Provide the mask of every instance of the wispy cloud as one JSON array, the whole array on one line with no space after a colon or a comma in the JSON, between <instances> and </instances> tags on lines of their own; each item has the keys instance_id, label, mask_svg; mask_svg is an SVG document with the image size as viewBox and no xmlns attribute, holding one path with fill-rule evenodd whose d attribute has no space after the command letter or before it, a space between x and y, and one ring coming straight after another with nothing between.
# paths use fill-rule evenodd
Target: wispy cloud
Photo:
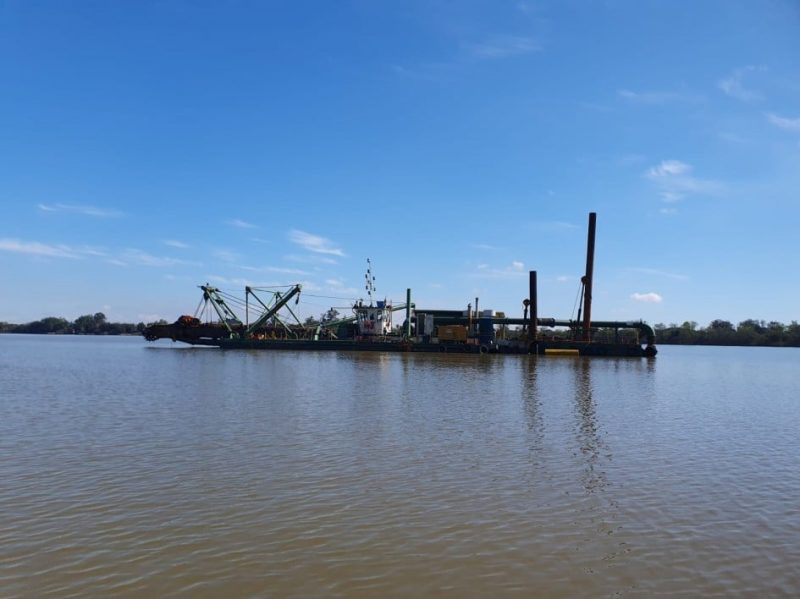
<instances>
[{"instance_id":1,"label":"wispy cloud","mask_svg":"<svg viewBox=\"0 0 800 599\"><path fill-rule=\"evenodd\" d=\"M491 245L489 244L480 243L476 244L471 244L471 245L474 249L492 251L499 250L500 248L496 246Z\"/></svg>"},{"instance_id":2,"label":"wispy cloud","mask_svg":"<svg viewBox=\"0 0 800 599\"><path fill-rule=\"evenodd\" d=\"M473 57L484 59L497 59L518 56L531 53L541 49L541 44L535 39L531 37L507 35L494 36L478 43L465 44L465 47Z\"/></svg>"},{"instance_id":3,"label":"wispy cloud","mask_svg":"<svg viewBox=\"0 0 800 599\"><path fill-rule=\"evenodd\" d=\"M800 132L800 118L789 118L780 116L774 113L765 113L767 120L773 125L784 130L795 132Z\"/></svg>"},{"instance_id":4,"label":"wispy cloud","mask_svg":"<svg viewBox=\"0 0 800 599\"><path fill-rule=\"evenodd\" d=\"M637 92L626 89L621 89L617 91L619 97L629 102L633 103L653 105L658 105L670 103L697 103L702 102L706 99L702 95L686 91L643 91Z\"/></svg>"},{"instance_id":5,"label":"wispy cloud","mask_svg":"<svg viewBox=\"0 0 800 599\"><path fill-rule=\"evenodd\" d=\"M747 102L763 99L763 95L757 91L745 88L743 82L744 77L749 73L760 71L765 71L764 67L750 65L743 67L734 70L732 74L726 78L722 79L717 82L717 86L727 95L742 101Z\"/></svg>"},{"instance_id":6,"label":"wispy cloud","mask_svg":"<svg viewBox=\"0 0 800 599\"><path fill-rule=\"evenodd\" d=\"M347 294L355 296L359 293L359 290L355 288L347 286L344 281L338 278L330 278L325 280L325 284L328 285L331 290L336 293L343 294Z\"/></svg>"},{"instance_id":7,"label":"wispy cloud","mask_svg":"<svg viewBox=\"0 0 800 599\"><path fill-rule=\"evenodd\" d=\"M640 267L633 267L628 269L628 270L632 272L668 278L676 280L688 280L688 277L685 275L663 271L656 269Z\"/></svg>"},{"instance_id":8,"label":"wispy cloud","mask_svg":"<svg viewBox=\"0 0 800 599\"><path fill-rule=\"evenodd\" d=\"M328 265L335 265L339 263L334 259L320 254L306 255L289 254L284 256L284 259L288 261L304 264L313 264L317 265L321 264Z\"/></svg>"},{"instance_id":9,"label":"wispy cloud","mask_svg":"<svg viewBox=\"0 0 800 599\"><path fill-rule=\"evenodd\" d=\"M257 225L251 223L240 219L232 219L225 221L227 225L238 228L245 229L253 229L258 228Z\"/></svg>"},{"instance_id":10,"label":"wispy cloud","mask_svg":"<svg viewBox=\"0 0 800 599\"><path fill-rule=\"evenodd\" d=\"M660 188L660 196L664 202L677 202L689 195L705 194L707 195L720 193L724 187L720 182L699 178L692 176L693 166L677 160L664 160L659 164L647 170L645 176Z\"/></svg>"},{"instance_id":11,"label":"wispy cloud","mask_svg":"<svg viewBox=\"0 0 800 599\"><path fill-rule=\"evenodd\" d=\"M330 240L326 238L299 230L291 230L289 233L289 240L293 243L298 245L308 251L316 253L341 257L345 256L343 250Z\"/></svg>"},{"instance_id":12,"label":"wispy cloud","mask_svg":"<svg viewBox=\"0 0 800 599\"><path fill-rule=\"evenodd\" d=\"M659 294L654 292L649 292L647 293L633 293L630 297L634 300L638 302L649 303L660 303L663 301L663 297Z\"/></svg>"},{"instance_id":13,"label":"wispy cloud","mask_svg":"<svg viewBox=\"0 0 800 599\"><path fill-rule=\"evenodd\" d=\"M232 250L222 249L217 249L212 251L212 256L216 259L226 262L235 262L240 259L240 255Z\"/></svg>"},{"instance_id":14,"label":"wispy cloud","mask_svg":"<svg viewBox=\"0 0 800 599\"><path fill-rule=\"evenodd\" d=\"M524 263L520 261L513 261L509 266L498 268L492 267L487 264L479 264L475 272L471 276L478 278L489 278L494 279L501 278L516 278L526 275Z\"/></svg>"},{"instance_id":15,"label":"wispy cloud","mask_svg":"<svg viewBox=\"0 0 800 599\"><path fill-rule=\"evenodd\" d=\"M659 177L679 175L690 172L692 168L690 165L677 160L665 160L658 165L649 169L648 176L653 177Z\"/></svg>"},{"instance_id":16,"label":"wispy cloud","mask_svg":"<svg viewBox=\"0 0 800 599\"><path fill-rule=\"evenodd\" d=\"M107 251L89 246L71 246L64 244L52 244L35 241L21 241L17 239L0 239L0 250L45 257L69 258L73 259L91 257L107 257Z\"/></svg>"},{"instance_id":17,"label":"wispy cloud","mask_svg":"<svg viewBox=\"0 0 800 599\"><path fill-rule=\"evenodd\" d=\"M176 240L164 240L163 243L168 246L179 249L187 249L191 246L181 241Z\"/></svg>"},{"instance_id":18,"label":"wispy cloud","mask_svg":"<svg viewBox=\"0 0 800 599\"><path fill-rule=\"evenodd\" d=\"M123 261L144 266L159 267L165 267L181 265L198 266L201 264L197 262L183 260L170 257L164 257L156 256L135 248L129 248L124 251L121 257Z\"/></svg>"},{"instance_id":19,"label":"wispy cloud","mask_svg":"<svg viewBox=\"0 0 800 599\"><path fill-rule=\"evenodd\" d=\"M43 212L53 213L60 212L71 213L98 218L119 218L125 216L125 213L117 210L101 208L93 206L83 205L73 205L57 203L55 204L38 204L38 209Z\"/></svg>"},{"instance_id":20,"label":"wispy cloud","mask_svg":"<svg viewBox=\"0 0 800 599\"><path fill-rule=\"evenodd\" d=\"M298 269L287 268L267 266L262 267L242 266L238 267L242 269L251 272L277 273L282 274L289 274L303 276L310 276L312 273Z\"/></svg>"},{"instance_id":21,"label":"wispy cloud","mask_svg":"<svg viewBox=\"0 0 800 599\"><path fill-rule=\"evenodd\" d=\"M251 286L266 287L272 285L272 283L254 282L248 279L242 278L231 278L219 275L207 274L204 279L208 282L212 282L216 284L239 287Z\"/></svg>"},{"instance_id":22,"label":"wispy cloud","mask_svg":"<svg viewBox=\"0 0 800 599\"><path fill-rule=\"evenodd\" d=\"M55 245L34 241L21 241L17 239L0 239L0 250L30 255L46 257L68 258L75 259L80 257L78 252L66 245Z\"/></svg>"},{"instance_id":23,"label":"wispy cloud","mask_svg":"<svg viewBox=\"0 0 800 599\"><path fill-rule=\"evenodd\" d=\"M564 221L537 221L539 222L534 222L529 225L531 229L543 232L562 232L574 230L580 228L576 224Z\"/></svg>"}]
</instances>

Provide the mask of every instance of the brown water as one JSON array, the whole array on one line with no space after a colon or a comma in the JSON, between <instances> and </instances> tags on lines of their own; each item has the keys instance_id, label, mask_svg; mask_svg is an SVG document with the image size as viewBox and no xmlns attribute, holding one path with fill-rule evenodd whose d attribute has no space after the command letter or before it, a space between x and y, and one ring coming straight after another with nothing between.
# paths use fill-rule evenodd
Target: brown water
<instances>
[{"instance_id":1,"label":"brown water","mask_svg":"<svg viewBox=\"0 0 800 599\"><path fill-rule=\"evenodd\" d=\"M398 355L218 351L148 344L137 338L0 336L0 597L459 596L797 596L800 592L800 386L795 379L800 350L664 347L656 360L510 356Z\"/></svg>"}]
</instances>

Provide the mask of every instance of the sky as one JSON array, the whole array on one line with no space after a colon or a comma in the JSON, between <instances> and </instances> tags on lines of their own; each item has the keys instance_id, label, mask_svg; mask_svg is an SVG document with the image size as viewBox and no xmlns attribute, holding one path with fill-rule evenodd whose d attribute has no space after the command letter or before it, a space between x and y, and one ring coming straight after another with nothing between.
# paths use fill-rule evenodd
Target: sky
<instances>
[{"instance_id":1,"label":"sky","mask_svg":"<svg viewBox=\"0 0 800 599\"><path fill-rule=\"evenodd\" d=\"M22 323L48 316L75 317L102 311L111 321L148 322L194 312L205 282L242 297L244 286L304 285L298 311L306 317L366 296L363 273L370 258L378 295L402 303L408 287L418 307L463 309L478 296L480 307L521 317L530 269L538 271L539 316L573 319L585 262L588 213L598 213L593 315L596 319L708 324L712 319L800 321L800 3L788 0L671 2L646 0L568 1L209 1L165 0L140 2L0 0L0 321Z\"/></svg>"}]
</instances>

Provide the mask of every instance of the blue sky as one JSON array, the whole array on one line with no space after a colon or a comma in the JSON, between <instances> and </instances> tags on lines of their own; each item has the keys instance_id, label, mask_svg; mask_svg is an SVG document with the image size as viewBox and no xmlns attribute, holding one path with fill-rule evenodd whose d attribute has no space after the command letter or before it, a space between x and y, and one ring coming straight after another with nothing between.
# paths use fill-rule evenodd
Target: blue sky
<instances>
[{"instance_id":1,"label":"blue sky","mask_svg":"<svg viewBox=\"0 0 800 599\"><path fill-rule=\"evenodd\" d=\"M530 268L539 271L540 316L571 318L584 265L588 212L598 212L595 317L668 322L759 319L798 320L800 180L800 4L789 1L443 2L439 1L267 2L43 2L4 0L0 7L0 321L24 322L50 315L69 317L100 311L118 321L169 319L194 310L204 281L241 295L244 285L304 284L303 315L347 302L327 297L362 297L366 258L372 259L379 295L402 301L409 286L420 307L464 307L478 295L481 306L520 316Z\"/></svg>"}]
</instances>

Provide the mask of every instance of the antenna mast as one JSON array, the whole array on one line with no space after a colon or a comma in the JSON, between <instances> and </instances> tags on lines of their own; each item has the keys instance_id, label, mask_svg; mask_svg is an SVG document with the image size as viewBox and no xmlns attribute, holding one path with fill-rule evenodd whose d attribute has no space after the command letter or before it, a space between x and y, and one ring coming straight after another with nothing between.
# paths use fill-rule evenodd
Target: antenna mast
<instances>
[{"instance_id":1,"label":"antenna mast","mask_svg":"<svg viewBox=\"0 0 800 599\"><path fill-rule=\"evenodd\" d=\"M367 271L365 275L366 284L365 287L368 296L369 306L372 307L373 305L373 296L376 292L375 283L375 278L372 273L371 268L371 261L368 257L367 262Z\"/></svg>"}]
</instances>

